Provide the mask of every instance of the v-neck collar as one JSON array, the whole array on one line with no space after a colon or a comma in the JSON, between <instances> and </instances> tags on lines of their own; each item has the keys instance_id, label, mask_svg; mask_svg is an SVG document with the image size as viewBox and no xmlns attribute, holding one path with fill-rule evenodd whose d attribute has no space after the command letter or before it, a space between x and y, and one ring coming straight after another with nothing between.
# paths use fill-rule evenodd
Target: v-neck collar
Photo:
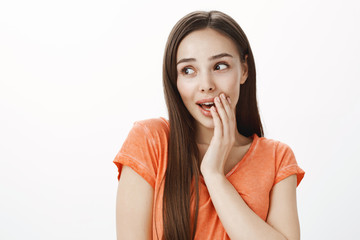
<instances>
[{"instance_id":1,"label":"v-neck collar","mask_svg":"<svg viewBox=\"0 0 360 240\"><path fill-rule=\"evenodd\" d=\"M226 174L226 178L228 178L244 163L242 162L248 161L248 160L252 154L255 149L259 138L255 132L251 137L253 140L249 148L245 154L239 162ZM200 179L203 183L204 181L202 174L201 176L200 174Z\"/></svg>"}]
</instances>

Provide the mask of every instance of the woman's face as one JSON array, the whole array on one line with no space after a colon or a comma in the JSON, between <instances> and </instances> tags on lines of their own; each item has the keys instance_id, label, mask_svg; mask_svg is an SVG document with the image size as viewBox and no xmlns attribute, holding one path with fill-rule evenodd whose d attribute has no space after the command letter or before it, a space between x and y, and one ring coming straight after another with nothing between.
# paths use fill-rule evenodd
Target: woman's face
<instances>
[{"instance_id":1,"label":"woman's face","mask_svg":"<svg viewBox=\"0 0 360 240\"><path fill-rule=\"evenodd\" d=\"M177 88L186 107L197 123L207 128L214 128L213 120L207 106L199 105L199 101L204 101L210 104L214 102L214 97L218 96L222 93L231 98L231 107L235 114L235 109L240 93L240 84L243 84L247 78L247 64L241 64L239 54L235 43L228 37L210 28L195 31L186 36L181 42L178 48L177 55Z\"/></svg>"}]
</instances>

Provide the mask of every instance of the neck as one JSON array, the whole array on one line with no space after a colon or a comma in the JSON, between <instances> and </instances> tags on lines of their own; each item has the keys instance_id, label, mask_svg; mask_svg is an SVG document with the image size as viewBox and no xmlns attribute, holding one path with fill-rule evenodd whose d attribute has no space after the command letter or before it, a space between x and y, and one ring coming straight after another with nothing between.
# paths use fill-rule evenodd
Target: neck
<instances>
[{"instance_id":1,"label":"neck","mask_svg":"<svg viewBox=\"0 0 360 240\"><path fill-rule=\"evenodd\" d=\"M209 145L214 134L214 128L207 128L204 126L198 123L197 126L196 131L197 131L195 136L196 138L196 143L198 144L205 145ZM250 137L246 137L241 134L237 131L237 127L235 127L235 142L234 146L243 146L248 144L251 143L252 139Z\"/></svg>"}]
</instances>

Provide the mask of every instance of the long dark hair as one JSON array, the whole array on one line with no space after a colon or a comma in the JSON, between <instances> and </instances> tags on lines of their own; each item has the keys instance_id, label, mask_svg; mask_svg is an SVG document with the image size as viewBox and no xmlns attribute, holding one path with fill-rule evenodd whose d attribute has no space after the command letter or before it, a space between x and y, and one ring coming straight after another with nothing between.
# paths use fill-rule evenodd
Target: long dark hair
<instances>
[{"instance_id":1,"label":"long dark hair","mask_svg":"<svg viewBox=\"0 0 360 240\"><path fill-rule=\"evenodd\" d=\"M164 232L163 239L170 240L175 240L194 239L196 229L199 206L199 184L200 166L199 151L196 144L194 135L196 131L195 121L185 106L177 89L177 73L176 64L177 52L180 42L190 33L194 31L206 28L211 28L223 34L233 40L238 49L240 57L242 63L246 62L245 57L247 54L248 73L248 77L245 83L241 87L241 91L236 108L236 114L237 128L239 133L247 137L256 133L259 137L263 137L263 130L257 105L256 92L256 73L253 55L247 37L239 25L230 16L218 11L203 12L205 11L197 11L189 14L179 20L173 28L168 38L165 50L163 62L163 83L165 98L168 110L170 128L167 170L166 168L163 201L163 228ZM192 205L196 209L189 209Z\"/></svg>"}]
</instances>

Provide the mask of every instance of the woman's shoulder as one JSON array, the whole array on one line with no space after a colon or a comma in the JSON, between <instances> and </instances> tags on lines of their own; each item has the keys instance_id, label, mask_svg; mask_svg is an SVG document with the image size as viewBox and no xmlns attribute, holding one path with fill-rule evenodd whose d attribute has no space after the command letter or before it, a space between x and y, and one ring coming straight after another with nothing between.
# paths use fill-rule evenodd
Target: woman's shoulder
<instances>
[{"instance_id":1,"label":"woman's shoulder","mask_svg":"<svg viewBox=\"0 0 360 240\"><path fill-rule=\"evenodd\" d=\"M159 129L166 128L164 129L169 128L169 121L166 119L162 117L157 117L159 118L151 118L139 120L135 121L135 124L139 124L145 127L152 128L161 128Z\"/></svg>"},{"instance_id":2,"label":"woman's shoulder","mask_svg":"<svg viewBox=\"0 0 360 240\"><path fill-rule=\"evenodd\" d=\"M166 119L162 117L157 117L159 118L151 118L139 120L134 122L134 125L139 125L144 128L152 132L157 131L163 131L168 132L169 130L169 121Z\"/></svg>"},{"instance_id":3,"label":"woman's shoulder","mask_svg":"<svg viewBox=\"0 0 360 240\"><path fill-rule=\"evenodd\" d=\"M141 133L146 136L155 139L161 140L165 140L166 141L169 135L170 128L168 120L162 117L157 117L159 118L151 118L139 120L135 121L132 130Z\"/></svg>"},{"instance_id":4,"label":"woman's shoulder","mask_svg":"<svg viewBox=\"0 0 360 240\"><path fill-rule=\"evenodd\" d=\"M262 146L261 151L258 151L259 156L268 158L273 160L268 162L275 165L274 169L276 173L275 179L273 185L274 185L283 179L293 174L297 174L297 184L298 186L305 174L304 170L300 168L298 164L294 153L292 149L288 144L283 142L283 141L270 138L261 137L258 144Z\"/></svg>"},{"instance_id":5,"label":"woman's shoulder","mask_svg":"<svg viewBox=\"0 0 360 240\"><path fill-rule=\"evenodd\" d=\"M290 146L284 142L280 140L272 138L266 137L258 137L258 144L262 149L266 149L272 152L279 152L288 151L292 151Z\"/></svg>"}]
</instances>

